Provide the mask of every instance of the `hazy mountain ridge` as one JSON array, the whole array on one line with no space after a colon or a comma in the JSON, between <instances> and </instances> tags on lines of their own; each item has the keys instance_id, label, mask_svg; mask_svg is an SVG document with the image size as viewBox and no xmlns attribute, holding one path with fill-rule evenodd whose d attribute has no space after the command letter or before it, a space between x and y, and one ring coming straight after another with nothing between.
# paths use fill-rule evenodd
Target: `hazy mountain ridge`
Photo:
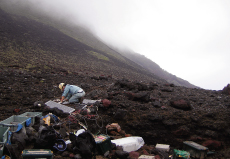
<instances>
[{"instance_id":1,"label":"hazy mountain ridge","mask_svg":"<svg viewBox=\"0 0 230 159\"><path fill-rule=\"evenodd\" d=\"M96 64L91 59L91 64L87 67L92 70L95 65L101 66L105 66L104 62L109 62L105 60L107 56L111 59L113 57L118 60L115 65L120 65L119 61L122 61L135 68L139 69L140 72L146 72L145 68L146 69L157 76L165 80L170 83L174 83L176 85L180 86L184 86L192 88L196 87L188 82L169 73L160 68L157 64L143 56L139 54L133 52L130 54L129 52L119 51L110 47L104 43L99 39L92 34L88 29L83 27L74 25L61 18L62 22L56 19L53 19L49 17L44 17L44 13L40 13L35 10L28 9L29 3L25 6L17 5L21 3L15 3L9 6L5 1L1 1L1 5L5 5L4 9L15 14L18 14L43 23L47 24L56 28L62 32L70 37L95 49L94 51L89 51L92 49L84 50L88 53L90 52L94 57L100 58L102 61ZM55 59L51 63L55 64L61 56L54 55ZM70 58L68 63L75 65L74 60ZM64 40L60 40L65 44L69 45ZM75 51L79 50L72 45ZM62 49L64 49L59 46L52 46ZM130 61L123 57L124 56L131 60ZM77 67L85 65L84 64L80 64ZM110 66L110 71L114 68ZM115 71L118 68L114 67ZM98 54L105 54L102 56ZM62 62L59 60L60 64ZM129 72L128 70L124 72ZM132 63L131 61L136 62ZM17 9L13 8L17 7ZM138 64L139 66L135 65ZM66 69L68 68L63 67ZM27 46L30 47L32 46ZM72 46L67 46L70 47ZM103 70L102 73L103 75Z\"/></svg>"},{"instance_id":2,"label":"hazy mountain ridge","mask_svg":"<svg viewBox=\"0 0 230 159\"><path fill-rule=\"evenodd\" d=\"M1 11L1 40L1 58L0 65L3 67L15 66L24 69L33 71L39 68L40 72L51 71L54 69L64 69L72 73L86 73L91 75L99 75L112 76L115 78L125 78L137 80L150 81L166 82L146 70L133 62L117 53L116 56L100 51L82 43L66 35L54 28L46 25L26 18L8 14L3 11ZM125 60L121 60L115 57L121 57Z\"/></svg>"},{"instance_id":3,"label":"hazy mountain ridge","mask_svg":"<svg viewBox=\"0 0 230 159\"><path fill-rule=\"evenodd\" d=\"M172 83L178 86L185 86L189 88L199 88L196 86L191 84L187 81L169 73L161 68L160 66L151 60L147 58L143 55L133 52L128 51L124 51L122 54L136 63L147 69L151 72L163 79L167 80L167 82Z\"/></svg>"}]
</instances>

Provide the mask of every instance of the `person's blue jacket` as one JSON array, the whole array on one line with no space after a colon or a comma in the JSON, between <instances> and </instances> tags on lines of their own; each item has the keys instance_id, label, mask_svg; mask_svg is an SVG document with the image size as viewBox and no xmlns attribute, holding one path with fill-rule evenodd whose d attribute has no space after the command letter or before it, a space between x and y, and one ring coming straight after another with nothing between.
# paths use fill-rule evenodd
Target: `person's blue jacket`
<instances>
[{"instance_id":1,"label":"person's blue jacket","mask_svg":"<svg viewBox=\"0 0 230 159\"><path fill-rule=\"evenodd\" d=\"M63 94L62 92L62 96L63 96L68 99L74 94L78 93L79 92L83 92L83 89L75 85L71 85L67 84L65 87Z\"/></svg>"}]
</instances>

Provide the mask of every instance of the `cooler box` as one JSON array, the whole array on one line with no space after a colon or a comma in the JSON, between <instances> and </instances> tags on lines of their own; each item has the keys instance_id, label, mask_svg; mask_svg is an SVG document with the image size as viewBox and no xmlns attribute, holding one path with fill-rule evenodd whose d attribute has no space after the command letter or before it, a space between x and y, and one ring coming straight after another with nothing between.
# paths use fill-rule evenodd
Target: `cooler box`
<instances>
[{"instance_id":1,"label":"cooler box","mask_svg":"<svg viewBox=\"0 0 230 159\"><path fill-rule=\"evenodd\" d=\"M203 159L207 157L207 154L208 148L196 143L192 141L184 141L183 144L183 150L187 151L188 152L189 152L191 157L196 158Z\"/></svg>"},{"instance_id":2,"label":"cooler box","mask_svg":"<svg viewBox=\"0 0 230 159\"><path fill-rule=\"evenodd\" d=\"M26 121L28 119L27 117L23 117L14 115L0 122L0 126L5 127L10 127L10 131L16 131L18 127L18 124L20 124L25 127Z\"/></svg>"},{"instance_id":3,"label":"cooler box","mask_svg":"<svg viewBox=\"0 0 230 159\"><path fill-rule=\"evenodd\" d=\"M40 158L45 159L53 159L53 152L51 150L47 149L26 149L22 151L22 158L25 159L36 159Z\"/></svg>"},{"instance_id":4,"label":"cooler box","mask_svg":"<svg viewBox=\"0 0 230 159\"><path fill-rule=\"evenodd\" d=\"M98 152L102 155L104 155L106 152L111 150L112 149L112 145L110 137L106 135L102 134L100 135L98 135L94 137L97 147Z\"/></svg>"},{"instance_id":5,"label":"cooler box","mask_svg":"<svg viewBox=\"0 0 230 159\"><path fill-rule=\"evenodd\" d=\"M31 124L34 124L35 122L35 117L42 117L42 112L26 112L18 116L31 118Z\"/></svg>"}]
</instances>

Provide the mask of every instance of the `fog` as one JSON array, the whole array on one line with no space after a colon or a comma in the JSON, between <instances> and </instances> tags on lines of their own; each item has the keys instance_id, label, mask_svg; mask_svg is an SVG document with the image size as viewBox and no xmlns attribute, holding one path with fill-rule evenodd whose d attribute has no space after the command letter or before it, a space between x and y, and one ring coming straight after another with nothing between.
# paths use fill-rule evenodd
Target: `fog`
<instances>
[{"instance_id":1,"label":"fog","mask_svg":"<svg viewBox=\"0 0 230 159\"><path fill-rule=\"evenodd\" d=\"M220 90L224 88L230 81L230 65L228 61L230 60L230 1L226 0L173 0L106 0L14 0L14 2L20 3L25 2L29 9L36 9L50 16L69 21L76 24L81 24L88 27L99 37L104 41L110 44L124 48L128 48L147 57L159 65L163 69L170 73L190 82L190 83L205 89Z\"/></svg>"}]
</instances>

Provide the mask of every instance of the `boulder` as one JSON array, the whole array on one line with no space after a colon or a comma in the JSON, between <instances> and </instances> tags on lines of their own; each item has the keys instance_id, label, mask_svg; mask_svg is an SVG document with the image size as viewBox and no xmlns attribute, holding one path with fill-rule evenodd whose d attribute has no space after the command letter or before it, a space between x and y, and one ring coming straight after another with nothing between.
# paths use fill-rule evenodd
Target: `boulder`
<instances>
[{"instance_id":1,"label":"boulder","mask_svg":"<svg viewBox=\"0 0 230 159\"><path fill-rule=\"evenodd\" d=\"M129 158L132 159L136 159L141 155L137 152L133 151L129 153Z\"/></svg>"},{"instance_id":2,"label":"boulder","mask_svg":"<svg viewBox=\"0 0 230 159\"><path fill-rule=\"evenodd\" d=\"M127 96L129 100L138 101L145 102L149 102L150 100L150 93L146 91L144 92L135 93L131 92L127 92L126 95Z\"/></svg>"},{"instance_id":3,"label":"boulder","mask_svg":"<svg viewBox=\"0 0 230 159\"><path fill-rule=\"evenodd\" d=\"M203 142L202 145L209 148L209 150L217 150L221 148L222 144L220 141L214 140L207 140Z\"/></svg>"},{"instance_id":4,"label":"boulder","mask_svg":"<svg viewBox=\"0 0 230 159\"><path fill-rule=\"evenodd\" d=\"M109 107L111 105L111 101L107 99L104 99L100 102L102 102L104 107Z\"/></svg>"},{"instance_id":5,"label":"boulder","mask_svg":"<svg viewBox=\"0 0 230 159\"><path fill-rule=\"evenodd\" d=\"M174 99L170 101L170 105L175 108L185 110L191 110L191 106L189 101L185 100L186 99L176 98L178 99Z\"/></svg>"},{"instance_id":6,"label":"boulder","mask_svg":"<svg viewBox=\"0 0 230 159\"><path fill-rule=\"evenodd\" d=\"M127 113L127 111L128 110L118 109L114 117L114 118L118 120L122 120L126 117Z\"/></svg>"},{"instance_id":7,"label":"boulder","mask_svg":"<svg viewBox=\"0 0 230 159\"><path fill-rule=\"evenodd\" d=\"M116 150L115 153L118 158L122 159L126 159L129 155L129 153L125 151L120 150Z\"/></svg>"}]
</instances>

